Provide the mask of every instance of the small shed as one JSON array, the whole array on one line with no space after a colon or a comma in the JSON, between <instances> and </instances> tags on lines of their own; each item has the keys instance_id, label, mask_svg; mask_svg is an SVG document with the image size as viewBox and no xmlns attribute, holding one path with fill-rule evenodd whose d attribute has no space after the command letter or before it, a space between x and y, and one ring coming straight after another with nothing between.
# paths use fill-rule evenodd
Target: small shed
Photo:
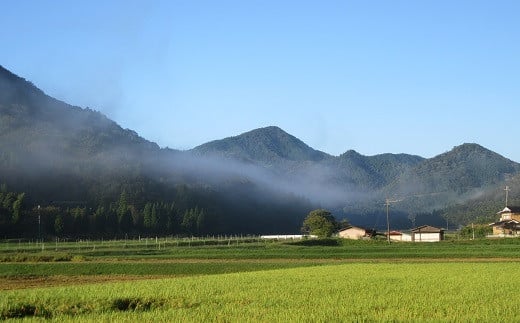
<instances>
[{"instance_id":1,"label":"small shed","mask_svg":"<svg viewBox=\"0 0 520 323\"><path fill-rule=\"evenodd\" d=\"M347 239L352 239L356 240L370 238L374 236L376 232L375 231L375 230L358 227L354 226L350 226L350 227L344 229L338 232L339 237Z\"/></svg>"},{"instance_id":2,"label":"small shed","mask_svg":"<svg viewBox=\"0 0 520 323\"><path fill-rule=\"evenodd\" d=\"M435 242L439 241L444 240L444 230L442 229L427 225L423 225L416 228L412 229L412 241L417 242Z\"/></svg>"},{"instance_id":3,"label":"small shed","mask_svg":"<svg viewBox=\"0 0 520 323\"><path fill-rule=\"evenodd\" d=\"M398 231L390 231L389 236L391 241L412 241L412 236L409 234Z\"/></svg>"}]
</instances>

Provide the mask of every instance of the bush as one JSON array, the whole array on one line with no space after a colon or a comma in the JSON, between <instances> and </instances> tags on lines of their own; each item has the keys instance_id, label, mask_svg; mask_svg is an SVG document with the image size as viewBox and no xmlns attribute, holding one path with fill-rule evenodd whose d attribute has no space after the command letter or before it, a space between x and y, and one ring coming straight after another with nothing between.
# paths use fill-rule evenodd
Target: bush
<instances>
[{"instance_id":1,"label":"bush","mask_svg":"<svg viewBox=\"0 0 520 323\"><path fill-rule=\"evenodd\" d=\"M309 246L337 246L341 245L340 241L337 239L324 238L326 239L305 239L298 241L285 243L290 245Z\"/></svg>"},{"instance_id":2,"label":"bush","mask_svg":"<svg viewBox=\"0 0 520 323\"><path fill-rule=\"evenodd\" d=\"M15 304L4 310L1 314L1 319L5 320L6 319L16 318L33 317L41 317L50 318L51 316L50 312L45 309L46 308L38 307L36 305L25 303L21 303L19 304Z\"/></svg>"},{"instance_id":3,"label":"bush","mask_svg":"<svg viewBox=\"0 0 520 323\"><path fill-rule=\"evenodd\" d=\"M112 301L111 308L116 310L123 311L145 311L149 310L153 307L158 307L162 306L164 302L158 300L152 299L130 298L117 298Z\"/></svg>"}]
</instances>

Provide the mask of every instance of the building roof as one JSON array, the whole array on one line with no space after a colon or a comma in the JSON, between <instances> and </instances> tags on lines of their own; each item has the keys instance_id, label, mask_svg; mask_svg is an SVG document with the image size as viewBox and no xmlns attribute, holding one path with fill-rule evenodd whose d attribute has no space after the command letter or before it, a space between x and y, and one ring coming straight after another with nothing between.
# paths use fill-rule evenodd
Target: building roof
<instances>
[{"instance_id":1,"label":"building roof","mask_svg":"<svg viewBox=\"0 0 520 323\"><path fill-rule=\"evenodd\" d=\"M506 206L503 210L497 213L497 214L510 213L520 213L520 206Z\"/></svg>"},{"instance_id":2,"label":"building roof","mask_svg":"<svg viewBox=\"0 0 520 323\"><path fill-rule=\"evenodd\" d=\"M507 226L515 226L519 224L520 224L520 222L515 220L503 220L505 221L500 221L493 223L490 224L490 226L504 227Z\"/></svg>"},{"instance_id":3,"label":"building roof","mask_svg":"<svg viewBox=\"0 0 520 323\"><path fill-rule=\"evenodd\" d=\"M419 233L417 232L424 233L440 233L444 231L443 229L442 229L427 225L423 225L416 228L412 229L412 233Z\"/></svg>"},{"instance_id":4,"label":"building roof","mask_svg":"<svg viewBox=\"0 0 520 323\"><path fill-rule=\"evenodd\" d=\"M404 233L397 231L390 231L389 234L389 235L393 236L391 235L401 235Z\"/></svg>"}]
</instances>

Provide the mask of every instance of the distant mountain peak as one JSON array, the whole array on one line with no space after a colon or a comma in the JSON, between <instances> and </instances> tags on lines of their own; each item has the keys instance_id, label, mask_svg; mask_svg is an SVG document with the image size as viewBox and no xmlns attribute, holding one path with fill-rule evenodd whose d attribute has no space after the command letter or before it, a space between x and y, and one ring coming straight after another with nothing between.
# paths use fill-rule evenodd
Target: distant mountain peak
<instances>
[{"instance_id":1,"label":"distant mountain peak","mask_svg":"<svg viewBox=\"0 0 520 323\"><path fill-rule=\"evenodd\" d=\"M451 150L455 151L459 150L460 151L490 151L490 150L476 143L464 143L458 146L456 146Z\"/></svg>"},{"instance_id":2,"label":"distant mountain peak","mask_svg":"<svg viewBox=\"0 0 520 323\"><path fill-rule=\"evenodd\" d=\"M280 137L292 137L296 139L296 137L295 137L284 131L284 130L277 126L267 126L265 127L259 128L251 130L234 137L246 136L257 135L263 135L273 137L279 136Z\"/></svg>"},{"instance_id":3,"label":"distant mountain peak","mask_svg":"<svg viewBox=\"0 0 520 323\"><path fill-rule=\"evenodd\" d=\"M350 149L351 150L348 150L344 153L340 156L361 156L361 154L354 150Z\"/></svg>"},{"instance_id":4,"label":"distant mountain peak","mask_svg":"<svg viewBox=\"0 0 520 323\"><path fill-rule=\"evenodd\" d=\"M273 125L269 126L254 129L250 131L272 131L281 132L287 134L289 134L288 133L284 131L284 130L277 126Z\"/></svg>"},{"instance_id":5,"label":"distant mountain peak","mask_svg":"<svg viewBox=\"0 0 520 323\"><path fill-rule=\"evenodd\" d=\"M507 160L507 159L499 154L480 145L475 143L465 143L458 146L456 146L451 150L447 152L433 158L431 159L440 158L444 158L464 160L469 158L473 158L477 156L480 158L485 158Z\"/></svg>"},{"instance_id":6,"label":"distant mountain peak","mask_svg":"<svg viewBox=\"0 0 520 323\"><path fill-rule=\"evenodd\" d=\"M305 160L318 161L331 156L319 151L315 150L299 139L276 126L268 126L249 131L236 136L226 138L219 140L212 141L192 149L193 152L204 155L209 154L248 160L259 161L270 164L285 160L292 161L307 161Z\"/></svg>"}]
</instances>

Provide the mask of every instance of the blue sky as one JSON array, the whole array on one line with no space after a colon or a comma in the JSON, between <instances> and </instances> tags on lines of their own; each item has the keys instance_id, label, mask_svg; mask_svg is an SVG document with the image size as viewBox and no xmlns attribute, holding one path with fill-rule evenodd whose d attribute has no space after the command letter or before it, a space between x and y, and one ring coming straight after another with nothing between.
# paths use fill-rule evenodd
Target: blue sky
<instances>
[{"instance_id":1,"label":"blue sky","mask_svg":"<svg viewBox=\"0 0 520 323\"><path fill-rule=\"evenodd\" d=\"M476 142L520 163L517 123L520 111L520 1L389 1L254 1L174 1L43 1L3 0L0 12L0 64L34 83L50 95L74 105L99 110L125 128L129 128L164 147L188 149L208 141L234 135L259 127L277 125L315 148L337 156L351 148L365 155L402 152L432 157L465 142Z\"/></svg>"}]
</instances>

